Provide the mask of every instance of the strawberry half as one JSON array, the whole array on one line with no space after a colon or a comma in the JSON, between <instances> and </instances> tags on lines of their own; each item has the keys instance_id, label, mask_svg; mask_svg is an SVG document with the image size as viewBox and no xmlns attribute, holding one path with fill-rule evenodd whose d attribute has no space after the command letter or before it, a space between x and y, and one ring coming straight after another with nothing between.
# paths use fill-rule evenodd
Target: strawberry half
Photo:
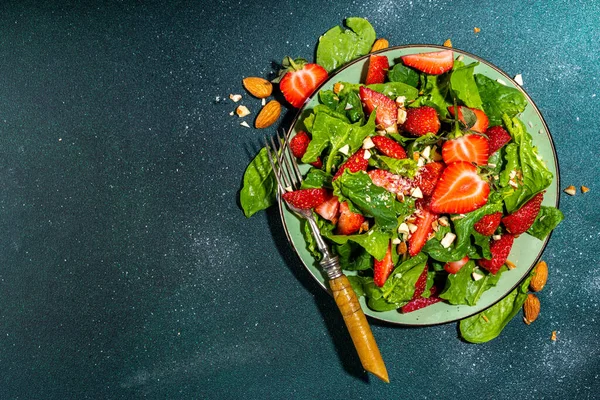
<instances>
[{"instance_id":1,"label":"strawberry half","mask_svg":"<svg viewBox=\"0 0 600 400\"><path fill-rule=\"evenodd\" d=\"M363 215L356 213L352 212L346 202L342 202L339 207L340 215L337 224L337 233L343 235L350 235L356 233L360 228L365 219Z\"/></svg>"},{"instance_id":2,"label":"strawberry half","mask_svg":"<svg viewBox=\"0 0 600 400\"><path fill-rule=\"evenodd\" d=\"M369 85L371 84L384 83L389 66L389 62L387 57L382 55L371 55L369 58L369 65L365 84Z\"/></svg>"},{"instance_id":3,"label":"strawberry half","mask_svg":"<svg viewBox=\"0 0 600 400\"><path fill-rule=\"evenodd\" d=\"M385 283L392 271L394 267L392 259L391 248L391 242L390 242L384 258L381 260L374 259L374 282L377 286L382 287Z\"/></svg>"},{"instance_id":4,"label":"strawberry half","mask_svg":"<svg viewBox=\"0 0 600 400\"><path fill-rule=\"evenodd\" d=\"M368 164L368 159L365 159L365 149L360 149L350 157L346 162L341 165L332 180L336 180L346 169L353 173L360 171L366 171Z\"/></svg>"},{"instance_id":5,"label":"strawberry half","mask_svg":"<svg viewBox=\"0 0 600 400\"><path fill-rule=\"evenodd\" d=\"M458 106L458 115L459 121L466 125L466 121L463 115L463 108L467 108L473 112L476 117L476 121L474 125L469 130L480 133L485 133L488 128L489 124L489 120L486 114L481 110L473 108L469 108L464 106ZM455 115L455 106L451 106L447 109L454 118Z\"/></svg>"},{"instance_id":6,"label":"strawberry half","mask_svg":"<svg viewBox=\"0 0 600 400\"><path fill-rule=\"evenodd\" d=\"M515 235L519 235L527 231L531 226L539 213L544 193L542 192L536 195L518 210L507 216L502 219L502 223L511 234Z\"/></svg>"},{"instance_id":7,"label":"strawberry half","mask_svg":"<svg viewBox=\"0 0 600 400\"><path fill-rule=\"evenodd\" d=\"M406 152L402 146L398 143L392 139L386 136L373 136L371 139L375 145L376 149L383 154L389 157L397 159L403 159L407 158Z\"/></svg>"},{"instance_id":8,"label":"strawberry half","mask_svg":"<svg viewBox=\"0 0 600 400\"><path fill-rule=\"evenodd\" d=\"M492 236L500 224L502 219L503 214L501 212L497 212L491 214L485 215L477 222L474 225L474 230L481 234L485 236Z\"/></svg>"},{"instance_id":9,"label":"strawberry half","mask_svg":"<svg viewBox=\"0 0 600 400\"><path fill-rule=\"evenodd\" d=\"M452 262L447 262L444 266L444 270L450 274L454 274L458 273L463 266L469 261L469 257L465 256L460 260Z\"/></svg>"},{"instance_id":10,"label":"strawberry half","mask_svg":"<svg viewBox=\"0 0 600 400\"><path fill-rule=\"evenodd\" d=\"M382 187L388 191L397 194L401 193L405 195L409 194L413 186L411 181L399 175L394 174L388 171L380 169L374 169L370 171L369 170L368 174L373 182L377 186Z\"/></svg>"},{"instance_id":11,"label":"strawberry half","mask_svg":"<svg viewBox=\"0 0 600 400\"><path fill-rule=\"evenodd\" d=\"M437 134L441 126L437 112L434 108L427 106L421 106L423 107L412 108L408 108L406 119L402 127L403 130L414 136L422 136L428 133Z\"/></svg>"},{"instance_id":12,"label":"strawberry half","mask_svg":"<svg viewBox=\"0 0 600 400\"><path fill-rule=\"evenodd\" d=\"M488 157L489 147L488 140L483 136L475 134L468 134L445 142L442 149L442 156L445 163L448 164L458 161L462 161L473 162L479 165L486 165L488 162Z\"/></svg>"},{"instance_id":13,"label":"strawberry half","mask_svg":"<svg viewBox=\"0 0 600 400\"><path fill-rule=\"evenodd\" d=\"M303 131L299 131L290 141L289 146L292 153L296 158L301 159L305 154L311 140L307 133ZM315 167L320 169L323 165L322 161L319 156L316 161L310 164Z\"/></svg>"},{"instance_id":14,"label":"strawberry half","mask_svg":"<svg viewBox=\"0 0 600 400\"><path fill-rule=\"evenodd\" d=\"M425 298L421 297L414 299L410 301L405 305L401 307L401 313L407 313L421 309L436 303L440 302L442 299L432 294L429 298Z\"/></svg>"},{"instance_id":15,"label":"strawberry half","mask_svg":"<svg viewBox=\"0 0 600 400\"><path fill-rule=\"evenodd\" d=\"M465 213L473 211L484 205L487 201L490 190L489 184L478 175L477 169L473 164L462 161L451 163L444 171L435 188L431 198L430 208L432 212L440 214L443 213Z\"/></svg>"},{"instance_id":16,"label":"strawberry half","mask_svg":"<svg viewBox=\"0 0 600 400\"><path fill-rule=\"evenodd\" d=\"M505 263L507 259L513 244L514 240L514 236L510 234L503 234L499 240L492 240L490 247L490 251L493 257L489 260L485 259L478 260L478 265L495 275L498 271Z\"/></svg>"},{"instance_id":17,"label":"strawberry half","mask_svg":"<svg viewBox=\"0 0 600 400\"><path fill-rule=\"evenodd\" d=\"M359 90L359 96L364 107L369 115L376 109L376 116L375 120L378 128L384 129L389 132L397 132L397 118L398 110L396 102L383 94L368 88L361 86Z\"/></svg>"},{"instance_id":18,"label":"strawberry half","mask_svg":"<svg viewBox=\"0 0 600 400\"><path fill-rule=\"evenodd\" d=\"M328 75L326 70L318 64L309 63L305 60L301 59L294 60L290 57L286 57L282 63L284 67L283 76L279 83L280 89L286 100L295 108L301 108L307 99L315 90L319 86L327 79Z\"/></svg>"},{"instance_id":19,"label":"strawberry half","mask_svg":"<svg viewBox=\"0 0 600 400\"><path fill-rule=\"evenodd\" d=\"M432 52L407 55L401 57L402 61L405 65L416 69L419 71L434 75L438 75L446 72L452 69L454 60L452 50L446 50L438 52Z\"/></svg>"},{"instance_id":20,"label":"strawberry half","mask_svg":"<svg viewBox=\"0 0 600 400\"><path fill-rule=\"evenodd\" d=\"M282 198L287 202L294 207L301 209L310 209L316 207L321 204L329 198L329 194L323 187L318 189L302 189L290 192L287 192L282 195Z\"/></svg>"},{"instance_id":21,"label":"strawberry half","mask_svg":"<svg viewBox=\"0 0 600 400\"><path fill-rule=\"evenodd\" d=\"M487 129L485 133L488 138L489 146L489 154L491 155L501 148L511 140L511 136L505 129L500 126L495 126Z\"/></svg>"},{"instance_id":22,"label":"strawberry half","mask_svg":"<svg viewBox=\"0 0 600 400\"><path fill-rule=\"evenodd\" d=\"M437 183L442 174L444 168L444 164L440 162L433 162L425 165L419 169L418 173L414 179L415 183L422 191L423 195L428 196L432 194Z\"/></svg>"},{"instance_id":23,"label":"strawberry half","mask_svg":"<svg viewBox=\"0 0 600 400\"><path fill-rule=\"evenodd\" d=\"M427 283L428 267L426 264L422 272L417 280L415 284L415 291L413 295L413 299L420 298L424 292L426 288Z\"/></svg>"},{"instance_id":24,"label":"strawberry half","mask_svg":"<svg viewBox=\"0 0 600 400\"><path fill-rule=\"evenodd\" d=\"M417 205L420 211L417 214L417 218L415 223L418 228L413 232L408 241L408 251L410 256L413 257L419 253L425 244L433 230L432 223L439 217L435 213L431 212L427 206L420 204Z\"/></svg>"},{"instance_id":25,"label":"strawberry half","mask_svg":"<svg viewBox=\"0 0 600 400\"><path fill-rule=\"evenodd\" d=\"M315 211L322 217L334 223L337 223L337 219L340 204L338 198L332 194L330 198L319 205L315 207Z\"/></svg>"}]
</instances>

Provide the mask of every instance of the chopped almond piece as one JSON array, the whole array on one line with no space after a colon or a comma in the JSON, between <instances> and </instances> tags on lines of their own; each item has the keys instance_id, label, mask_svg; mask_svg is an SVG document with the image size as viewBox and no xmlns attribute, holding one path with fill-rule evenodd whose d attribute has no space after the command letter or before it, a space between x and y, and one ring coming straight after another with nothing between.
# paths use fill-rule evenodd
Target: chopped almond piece
<instances>
[{"instance_id":1,"label":"chopped almond piece","mask_svg":"<svg viewBox=\"0 0 600 400\"><path fill-rule=\"evenodd\" d=\"M478 33L482 30L480 28L476 27L473 28L474 33Z\"/></svg>"},{"instance_id":2,"label":"chopped almond piece","mask_svg":"<svg viewBox=\"0 0 600 400\"><path fill-rule=\"evenodd\" d=\"M511 270L516 268L516 265L512 262L508 260L505 263L508 269Z\"/></svg>"},{"instance_id":3,"label":"chopped almond piece","mask_svg":"<svg viewBox=\"0 0 600 400\"><path fill-rule=\"evenodd\" d=\"M581 191L582 193L586 193L590 191L591 190L587 187L582 185L581 187Z\"/></svg>"},{"instance_id":4,"label":"chopped almond piece","mask_svg":"<svg viewBox=\"0 0 600 400\"><path fill-rule=\"evenodd\" d=\"M451 39L447 39L443 44L443 46L451 48L453 47L452 44Z\"/></svg>"},{"instance_id":5,"label":"chopped almond piece","mask_svg":"<svg viewBox=\"0 0 600 400\"><path fill-rule=\"evenodd\" d=\"M575 186L572 186L572 185L563 190L565 191L564 192L572 196L574 196L576 194L576 190Z\"/></svg>"},{"instance_id":6,"label":"chopped almond piece","mask_svg":"<svg viewBox=\"0 0 600 400\"><path fill-rule=\"evenodd\" d=\"M555 331L552 331L551 338L552 341L556 341L557 339L557 331L553 330Z\"/></svg>"},{"instance_id":7,"label":"chopped almond piece","mask_svg":"<svg viewBox=\"0 0 600 400\"><path fill-rule=\"evenodd\" d=\"M250 114L250 112L248 108L245 106L241 105L236 108L236 114L241 118L246 116Z\"/></svg>"},{"instance_id":8,"label":"chopped almond piece","mask_svg":"<svg viewBox=\"0 0 600 400\"><path fill-rule=\"evenodd\" d=\"M489 320L486 315L482 314L483 321L484 320L487 324L489 321Z\"/></svg>"}]
</instances>

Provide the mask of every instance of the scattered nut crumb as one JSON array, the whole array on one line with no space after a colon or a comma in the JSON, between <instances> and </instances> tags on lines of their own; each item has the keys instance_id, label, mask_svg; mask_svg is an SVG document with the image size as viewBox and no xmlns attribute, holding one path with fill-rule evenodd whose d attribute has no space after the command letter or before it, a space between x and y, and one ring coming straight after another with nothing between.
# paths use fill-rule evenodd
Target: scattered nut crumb
<instances>
[{"instance_id":1,"label":"scattered nut crumb","mask_svg":"<svg viewBox=\"0 0 600 400\"><path fill-rule=\"evenodd\" d=\"M484 320L487 324L489 321L489 320L486 315L482 314L483 321Z\"/></svg>"},{"instance_id":2,"label":"scattered nut crumb","mask_svg":"<svg viewBox=\"0 0 600 400\"><path fill-rule=\"evenodd\" d=\"M586 193L590 191L591 190L587 187L582 185L581 187L581 191L582 193Z\"/></svg>"},{"instance_id":3,"label":"scattered nut crumb","mask_svg":"<svg viewBox=\"0 0 600 400\"><path fill-rule=\"evenodd\" d=\"M451 48L453 47L452 44L451 39L447 39L443 44L443 46Z\"/></svg>"},{"instance_id":4,"label":"scattered nut crumb","mask_svg":"<svg viewBox=\"0 0 600 400\"><path fill-rule=\"evenodd\" d=\"M333 92L336 94L338 94L343 90L344 86L341 82L338 82L334 84L333 88Z\"/></svg>"},{"instance_id":5,"label":"scattered nut crumb","mask_svg":"<svg viewBox=\"0 0 600 400\"><path fill-rule=\"evenodd\" d=\"M551 338L552 341L556 341L557 339L557 331L553 330L555 331L552 331Z\"/></svg>"},{"instance_id":6,"label":"scattered nut crumb","mask_svg":"<svg viewBox=\"0 0 600 400\"><path fill-rule=\"evenodd\" d=\"M398 254L402 255L406 254L408 250L406 242L402 242L398 244L397 248Z\"/></svg>"},{"instance_id":7,"label":"scattered nut crumb","mask_svg":"<svg viewBox=\"0 0 600 400\"><path fill-rule=\"evenodd\" d=\"M237 102L241 100L242 98L242 96L238 94L230 94L229 97L232 101Z\"/></svg>"},{"instance_id":8,"label":"scattered nut crumb","mask_svg":"<svg viewBox=\"0 0 600 400\"><path fill-rule=\"evenodd\" d=\"M517 74L516 76L515 74L514 81L521 86L523 86L523 79L521 74Z\"/></svg>"},{"instance_id":9,"label":"scattered nut crumb","mask_svg":"<svg viewBox=\"0 0 600 400\"><path fill-rule=\"evenodd\" d=\"M507 267L510 270L512 270L516 268L516 265L512 262L508 260L507 259L505 263Z\"/></svg>"},{"instance_id":10,"label":"scattered nut crumb","mask_svg":"<svg viewBox=\"0 0 600 400\"><path fill-rule=\"evenodd\" d=\"M250 128L250 125L245 121L243 121L239 124L245 127Z\"/></svg>"},{"instance_id":11,"label":"scattered nut crumb","mask_svg":"<svg viewBox=\"0 0 600 400\"><path fill-rule=\"evenodd\" d=\"M575 186L572 185L563 190L565 191L564 192L572 196L574 196L576 194L576 190Z\"/></svg>"},{"instance_id":12,"label":"scattered nut crumb","mask_svg":"<svg viewBox=\"0 0 600 400\"><path fill-rule=\"evenodd\" d=\"M235 113L236 112L232 111L228 114L231 116L235 115Z\"/></svg>"},{"instance_id":13,"label":"scattered nut crumb","mask_svg":"<svg viewBox=\"0 0 600 400\"><path fill-rule=\"evenodd\" d=\"M474 33L478 33L481 32L481 29L477 27L474 27L473 29Z\"/></svg>"},{"instance_id":14,"label":"scattered nut crumb","mask_svg":"<svg viewBox=\"0 0 600 400\"><path fill-rule=\"evenodd\" d=\"M241 118L246 116L250 114L250 112L248 108L245 106L241 105L236 108L236 114Z\"/></svg>"},{"instance_id":15,"label":"scattered nut crumb","mask_svg":"<svg viewBox=\"0 0 600 400\"><path fill-rule=\"evenodd\" d=\"M262 98L261 101L261 105L264 106L266 105L266 98Z\"/></svg>"},{"instance_id":16,"label":"scattered nut crumb","mask_svg":"<svg viewBox=\"0 0 600 400\"><path fill-rule=\"evenodd\" d=\"M508 84L503 80L500 78L499 78L495 80L497 81L497 82L505 86Z\"/></svg>"}]
</instances>

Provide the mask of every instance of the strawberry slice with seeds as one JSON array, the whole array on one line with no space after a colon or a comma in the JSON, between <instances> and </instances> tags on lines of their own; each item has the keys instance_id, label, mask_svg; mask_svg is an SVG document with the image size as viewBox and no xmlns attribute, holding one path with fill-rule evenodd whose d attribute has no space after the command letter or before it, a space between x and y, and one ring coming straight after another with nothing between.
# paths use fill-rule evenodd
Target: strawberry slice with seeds
<instances>
[{"instance_id":1,"label":"strawberry slice with seeds","mask_svg":"<svg viewBox=\"0 0 600 400\"><path fill-rule=\"evenodd\" d=\"M366 150L360 149L350 157L346 162L341 165L332 180L336 180L346 169L353 173L360 171L366 171L368 164L368 159L365 159Z\"/></svg>"},{"instance_id":2,"label":"strawberry slice with seeds","mask_svg":"<svg viewBox=\"0 0 600 400\"><path fill-rule=\"evenodd\" d=\"M365 219L363 215L351 211L346 201L339 204L340 213L339 218L337 224L337 233L343 235L350 235L356 233L360 228Z\"/></svg>"},{"instance_id":3,"label":"strawberry slice with seeds","mask_svg":"<svg viewBox=\"0 0 600 400\"><path fill-rule=\"evenodd\" d=\"M491 273L495 275L498 271L505 263L507 259L513 244L514 240L514 236L510 234L503 234L499 240L492 240L490 247L490 251L492 256L491 260L483 259L478 260L478 265L487 270Z\"/></svg>"},{"instance_id":4,"label":"strawberry slice with seeds","mask_svg":"<svg viewBox=\"0 0 600 400\"><path fill-rule=\"evenodd\" d=\"M301 159L304 155L309 145L311 140L307 133L303 131L299 131L290 141L289 146L292 153L296 158ZM310 164L313 166L320 169L323 165L322 161L319 156L316 161Z\"/></svg>"},{"instance_id":5,"label":"strawberry slice with seeds","mask_svg":"<svg viewBox=\"0 0 600 400\"><path fill-rule=\"evenodd\" d=\"M371 55L369 58L369 65L366 80L367 85L380 83L384 83L389 66L389 62L387 57L382 55Z\"/></svg>"},{"instance_id":6,"label":"strawberry slice with seeds","mask_svg":"<svg viewBox=\"0 0 600 400\"><path fill-rule=\"evenodd\" d=\"M419 253L433 231L432 223L438 218L438 215L432 212L428 206L428 205L418 201L417 205L418 211L415 225L416 223L417 228L408 239L408 246L409 254L412 258Z\"/></svg>"},{"instance_id":7,"label":"strawberry slice with seeds","mask_svg":"<svg viewBox=\"0 0 600 400\"><path fill-rule=\"evenodd\" d=\"M413 295L413 299L420 298L424 292L426 288L427 284L428 266L426 264L422 272L417 280L415 284L415 291Z\"/></svg>"},{"instance_id":8,"label":"strawberry slice with seeds","mask_svg":"<svg viewBox=\"0 0 600 400\"><path fill-rule=\"evenodd\" d=\"M511 136L505 129L500 126L495 126L487 129L485 133L488 138L489 146L489 154L491 155L501 148L511 140Z\"/></svg>"},{"instance_id":9,"label":"strawberry slice with seeds","mask_svg":"<svg viewBox=\"0 0 600 400\"><path fill-rule=\"evenodd\" d=\"M527 231L531 226L535 220L540 210L544 193L542 192L536 195L518 210L507 216L502 219L502 223L511 234L515 235L519 235Z\"/></svg>"},{"instance_id":10,"label":"strawberry slice with seeds","mask_svg":"<svg viewBox=\"0 0 600 400\"><path fill-rule=\"evenodd\" d=\"M319 205L315 207L315 211L322 217L334 223L337 223L337 218L340 204L338 199L336 196L330 195L330 198Z\"/></svg>"},{"instance_id":11,"label":"strawberry slice with seeds","mask_svg":"<svg viewBox=\"0 0 600 400\"><path fill-rule=\"evenodd\" d=\"M376 116L375 120L378 127L389 132L397 132L397 118L398 110L396 102L383 94L368 88L361 86L359 90L359 95L362 103L366 111L369 116L376 108Z\"/></svg>"},{"instance_id":12,"label":"strawberry slice with seeds","mask_svg":"<svg viewBox=\"0 0 600 400\"><path fill-rule=\"evenodd\" d=\"M294 60L290 57L286 57L282 63L285 68L282 72L284 74L279 83L280 89L286 100L295 108L301 108L305 102L315 90L319 86L327 79L328 75L326 70L318 64L309 63L305 60L301 59Z\"/></svg>"},{"instance_id":13,"label":"strawberry slice with seeds","mask_svg":"<svg viewBox=\"0 0 600 400\"><path fill-rule=\"evenodd\" d=\"M502 219L503 214L501 212L497 212L491 214L485 215L477 222L474 225L474 230L481 234L485 236L492 236L500 224Z\"/></svg>"},{"instance_id":14,"label":"strawberry slice with seeds","mask_svg":"<svg viewBox=\"0 0 600 400\"><path fill-rule=\"evenodd\" d=\"M459 121L466 125L467 125L466 121L463 114L463 109L467 108L475 114L476 120L475 124L469 130L480 133L485 133L488 128L489 124L489 120L486 114L481 110L473 108L469 108L464 106L458 106L458 115ZM455 106L451 106L447 109L454 118L455 115Z\"/></svg>"},{"instance_id":15,"label":"strawberry slice with seeds","mask_svg":"<svg viewBox=\"0 0 600 400\"><path fill-rule=\"evenodd\" d=\"M290 192L287 192L282 195L282 198L287 202L294 207L301 209L310 209L318 206L328 199L330 195L325 189L321 188L317 189L302 189Z\"/></svg>"},{"instance_id":16,"label":"strawberry slice with seeds","mask_svg":"<svg viewBox=\"0 0 600 400\"><path fill-rule=\"evenodd\" d=\"M426 307L439 302L443 300L436 296L432 295L428 298L421 297L414 299L410 301L405 305L401 307L401 313L407 313L412 312Z\"/></svg>"},{"instance_id":17,"label":"strawberry slice with seeds","mask_svg":"<svg viewBox=\"0 0 600 400\"><path fill-rule=\"evenodd\" d=\"M437 134L441 126L437 112L434 108L427 106L423 106L415 108L408 108L405 122L402 126L402 129L411 135L416 136L422 136L428 133Z\"/></svg>"},{"instance_id":18,"label":"strawberry slice with seeds","mask_svg":"<svg viewBox=\"0 0 600 400\"><path fill-rule=\"evenodd\" d=\"M374 282L377 286L382 287L385 283L392 271L394 267L392 259L391 248L391 242L390 242L384 258L381 260L374 259Z\"/></svg>"},{"instance_id":19,"label":"strawberry slice with seeds","mask_svg":"<svg viewBox=\"0 0 600 400\"><path fill-rule=\"evenodd\" d=\"M454 60L452 50L445 50L443 51L406 55L401 57L402 61L405 65L416 69L422 72L433 75L438 75L446 72L452 69Z\"/></svg>"},{"instance_id":20,"label":"strawberry slice with seeds","mask_svg":"<svg viewBox=\"0 0 600 400\"><path fill-rule=\"evenodd\" d=\"M406 152L402 146L394 140L386 136L373 136L371 139L375 145L375 146L378 151L386 156L397 159L403 159L407 158Z\"/></svg>"},{"instance_id":21,"label":"strawberry slice with seeds","mask_svg":"<svg viewBox=\"0 0 600 400\"><path fill-rule=\"evenodd\" d=\"M442 156L445 163L448 164L458 161L463 161L472 162L481 165L486 165L488 162L488 157L489 147L488 140L483 136L476 134L468 134L445 142L442 149Z\"/></svg>"},{"instance_id":22,"label":"strawberry slice with seeds","mask_svg":"<svg viewBox=\"0 0 600 400\"><path fill-rule=\"evenodd\" d=\"M462 161L458 161L453 163L446 167L435 188L431 198L430 209L436 213L465 213L473 211L484 205L487 201L490 190L489 184L478 175L477 169L473 164Z\"/></svg>"},{"instance_id":23,"label":"strawberry slice with seeds","mask_svg":"<svg viewBox=\"0 0 600 400\"><path fill-rule=\"evenodd\" d=\"M400 193L406 195L410 193L410 191L413 187L411 180L405 178L399 175L394 174L388 171L380 169L374 169L370 171L369 170L368 174L373 182L377 186L382 187L388 191L396 194Z\"/></svg>"},{"instance_id":24,"label":"strawberry slice with seeds","mask_svg":"<svg viewBox=\"0 0 600 400\"><path fill-rule=\"evenodd\" d=\"M418 173L414 179L416 184L422 191L423 195L428 196L432 194L437 183L442 174L444 168L444 164L440 162L433 162L425 165L419 169Z\"/></svg>"},{"instance_id":25,"label":"strawberry slice with seeds","mask_svg":"<svg viewBox=\"0 0 600 400\"><path fill-rule=\"evenodd\" d=\"M460 260L452 262L447 262L444 266L444 270L450 274L454 274L458 273L463 266L469 261L469 257L465 256Z\"/></svg>"}]
</instances>

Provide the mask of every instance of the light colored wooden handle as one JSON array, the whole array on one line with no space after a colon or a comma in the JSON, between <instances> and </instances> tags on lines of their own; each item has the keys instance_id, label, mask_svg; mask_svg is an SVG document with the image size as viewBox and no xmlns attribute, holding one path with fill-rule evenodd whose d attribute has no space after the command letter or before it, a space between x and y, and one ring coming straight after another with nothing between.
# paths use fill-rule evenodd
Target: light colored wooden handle
<instances>
[{"instance_id":1,"label":"light colored wooden handle","mask_svg":"<svg viewBox=\"0 0 600 400\"><path fill-rule=\"evenodd\" d=\"M355 293L349 281L345 275L339 277L329 281L330 286L336 303L341 313L363 366L366 371L370 372L385 382L389 384L389 377L385 365L366 318L362 310Z\"/></svg>"}]
</instances>

